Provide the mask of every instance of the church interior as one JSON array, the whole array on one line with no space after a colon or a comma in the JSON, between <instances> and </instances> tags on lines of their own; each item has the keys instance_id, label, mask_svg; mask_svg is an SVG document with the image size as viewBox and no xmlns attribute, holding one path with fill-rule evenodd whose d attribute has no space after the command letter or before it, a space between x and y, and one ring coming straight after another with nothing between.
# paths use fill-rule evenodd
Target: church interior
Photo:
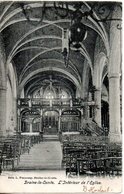
<instances>
[{"instance_id":1,"label":"church interior","mask_svg":"<svg viewBox=\"0 0 124 194\"><path fill-rule=\"evenodd\" d=\"M63 170L67 176L69 174L82 175L121 175L122 173L122 106L122 55L121 51L122 35L121 37L122 29L121 25L122 19L122 6L120 2L64 1L1 1L0 4L0 169L1 175L4 171L31 170Z\"/></svg>"}]
</instances>

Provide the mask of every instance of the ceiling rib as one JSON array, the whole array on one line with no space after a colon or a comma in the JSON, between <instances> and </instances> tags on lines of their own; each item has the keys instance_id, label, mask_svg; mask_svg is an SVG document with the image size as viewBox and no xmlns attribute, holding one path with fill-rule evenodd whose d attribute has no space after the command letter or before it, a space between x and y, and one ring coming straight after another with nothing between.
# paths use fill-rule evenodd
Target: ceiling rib
<instances>
[{"instance_id":1,"label":"ceiling rib","mask_svg":"<svg viewBox=\"0 0 124 194\"><path fill-rule=\"evenodd\" d=\"M80 78L79 73L77 69L73 64L72 61L70 66L69 64L70 68L74 69L73 70L76 74L80 83L81 83L81 76ZM63 64L64 66L64 62L60 60L54 59L49 59L45 60L47 59L44 59L40 60L41 62L46 61L52 60L50 61L54 60L52 61L58 61L58 62ZM22 77L23 79L24 74L28 69L29 68L34 65L36 63L34 63L29 67L28 66L26 70L25 68L25 72L22 72L20 75L20 79L19 79L21 83ZM39 62L39 61L38 60L38 62ZM22 75L22 73L23 73L23 74Z\"/></svg>"},{"instance_id":2,"label":"ceiling rib","mask_svg":"<svg viewBox=\"0 0 124 194\"><path fill-rule=\"evenodd\" d=\"M36 58L45 53L48 52L55 50L60 50L62 48L60 47L56 47L52 48L48 49L49 50L42 51L34 56L34 57L31 58L30 61L29 60L25 66L24 70L23 70L22 74L25 73L25 70L31 62L33 62Z\"/></svg>"},{"instance_id":3,"label":"ceiling rib","mask_svg":"<svg viewBox=\"0 0 124 194\"><path fill-rule=\"evenodd\" d=\"M98 23L94 21L90 16L89 19L90 20L93 22L96 27L97 25L97 27L100 31L102 36L101 37L105 45L107 52L108 56L109 54L109 47L108 36L104 26L102 23L99 23L99 26ZM93 13L97 20L98 19L99 20L100 19L95 12ZM91 8L86 2L82 2L89 8L90 11L91 9Z\"/></svg>"},{"instance_id":4,"label":"ceiling rib","mask_svg":"<svg viewBox=\"0 0 124 194\"><path fill-rule=\"evenodd\" d=\"M76 74L78 78L80 83L81 83L81 78L77 69L73 63L71 63L73 62L69 60L70 64L69 62L70 69L71 67L72 69ZM51 60L56 61L63 64L64 66L65 64L63 63L65 62L58 59L57 59L47 58L49 59L44 59L37 61L40 62L40 61L42 62L46 61L44 62L51 61L53 61ZM32 64L26 68L24 73L32 66L36 63L34 63ZM20 81L21 81L23 76L25 75L23 74L24 75L20 74ZM23 72L22 71L22 73L23 73Z\"/></svg>"},{"instance_id":5,"label":"ceiling rib","mask_svg":"<svg viewBox=\"0 0 124 194\"><path fill-rule=\"evenodd\" d=\"M8 10L12 5L14 2L10 2L9 4L5 6L5 8L0 16L0 22Z\"/></svg>"},{"instance_id":6,"label":"ceiling rib","mask_svg":"<svg viewBox=\"0 0 124 194\"><path fill-rule=\"evenodd\" d=\"M97 22L90 17L87 18L92 21L97 28L98 28L100 32L100 35L103 35L101 36L103 40L107 50L107 54L109 51L108 37L106 31L103 25L103 24L100 23L98 26ZM15 15L19 13L20 12L22 12L22 9L20 8L18 8L9 13L7 17L5 17L3 23L1 23L1 27L2 26L10 19ZM29 2L29 5L33 8L41 7L43 6L43 2L42 4L40 3L41 4L37 3L34 3L30 4ZM83 2L88 9L91 10L91 7L87 4L89 3ZM50 7L54 5L51 3L47 4L49 5L46 4L47 7ZM70 5L69 4L69 9L72 10L76 10ZM98 19L100 18L94 13L94 16Z\"/></svg>"},{"instance_id":7,"label":"ceiling rib","mask_svg":"<svg viewBox=\"0 0 124 194\"><path fill-rule=\"evenodd\" d=\"M28 38L26 37L30 35L34 32L36 32L36 31L45 27L47 27L51 25L53 25L57 27L59 27L55 24L59 22L54 21L56 22L51 22L47 24L45 24L41 26L37 27L34 29L30 30L19 39L16 43L12 49L12 50L9 55L7 61L7 63L10 63L11 61L11 56L18 50L18 46L21 46L19 44L26 38Z\"/></svg>"},{"instance_id":8,"label":"ceiling rib","mask_svg":"<svg viewBox=\"0 0 124 194\"><path fill-rule=\"evenodd\" d=\"M8 61L11 61L16 54L20 52L17 50L26 44L37 40L44 39L54 39L61 40L63 39L57 36L54 36L50 35L52 36L45 35L47 36L44 35L42 36L36 37L30 38L32 39L27 40L21 44L16 48L14 52L11 56L12 57L8 57ZM45 46L44 48L46 48ZM17 52L16 53L16 51L17 51Z\"/></svg>"},{"instance_id":9,"label":"ceiling rib","mask_svg":"<svg viewBox=\"0 0 124 194\"><path fill-rule=\"evenodd\" d=\"M74 84L79 90L80 92L81 90L81 86L78 80L76 80L78 79L73 76L75 75L73 75L69 72L63 69L55 67L50 67L52 68L48 67L44 67L46 68L41 68L36 70L32 72L28 75L27 76L27 77L23 79L20 83L19 87L19 91L20 93L22 89L30 78L36 74L46 71L50 71L50 70L62 73L72 80Z\"/></svg>"}]
</instances>

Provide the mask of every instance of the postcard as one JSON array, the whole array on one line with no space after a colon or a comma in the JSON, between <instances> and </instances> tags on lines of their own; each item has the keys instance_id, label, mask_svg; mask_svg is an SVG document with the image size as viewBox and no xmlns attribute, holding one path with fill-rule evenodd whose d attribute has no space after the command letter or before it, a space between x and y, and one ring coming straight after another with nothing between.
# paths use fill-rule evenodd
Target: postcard
<instances>
[{"instance_id":1,"label":"postcard","mask_svg":"<svg viewBox=\"0 0 124 194\"><path fill-rule=\"evenodd\" d=\"M122 192L122 2L116 1L7 1L1 1L0 2L0 193L70 193L118 193Z\"/></svg>"}]
</instances>

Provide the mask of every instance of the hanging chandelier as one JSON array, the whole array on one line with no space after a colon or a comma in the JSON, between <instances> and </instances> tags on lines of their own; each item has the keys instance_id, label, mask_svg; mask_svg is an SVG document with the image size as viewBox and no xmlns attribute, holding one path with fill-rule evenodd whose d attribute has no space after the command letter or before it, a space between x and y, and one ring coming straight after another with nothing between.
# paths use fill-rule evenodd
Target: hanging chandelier
<instances>
[{"instance_id":1,"label":"hanging chandelier","mask_svg":"<svg viewBox=\"0 0 124 194\"><path fill-rule=\"evenodd\" d=\"M80 42L81 42L86 39L87 35L87 31L86 26L82 23L81 19L82 21L82 14L80 10L78 9L80 8L76 9L77 10L73 12L73 17L71 23L71 25L69 31L69 40L70 44L72 44L76 49L77 47L77 49L81 47Z\"/></svg>"}]
</instances>

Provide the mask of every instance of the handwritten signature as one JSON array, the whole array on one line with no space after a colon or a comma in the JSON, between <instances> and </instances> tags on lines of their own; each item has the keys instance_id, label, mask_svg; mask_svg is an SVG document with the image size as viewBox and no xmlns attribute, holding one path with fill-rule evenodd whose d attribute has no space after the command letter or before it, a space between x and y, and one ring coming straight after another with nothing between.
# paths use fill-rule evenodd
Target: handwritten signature
<instances>
[{"instance_id":1,"label":"handwritten signature","mask_svg":"<svg viewBox=\"0 0 124 194\"><path fill-rule=\"evenodd\" d=\"M110 187L104 188L101 186L97 188L94 186L89 187L87 186L83 186L83 192L88 192L92 193L99 192L110 192ZM112 190L111 189L111 191L112 191Z\"/></svg>"}]
</instances>

